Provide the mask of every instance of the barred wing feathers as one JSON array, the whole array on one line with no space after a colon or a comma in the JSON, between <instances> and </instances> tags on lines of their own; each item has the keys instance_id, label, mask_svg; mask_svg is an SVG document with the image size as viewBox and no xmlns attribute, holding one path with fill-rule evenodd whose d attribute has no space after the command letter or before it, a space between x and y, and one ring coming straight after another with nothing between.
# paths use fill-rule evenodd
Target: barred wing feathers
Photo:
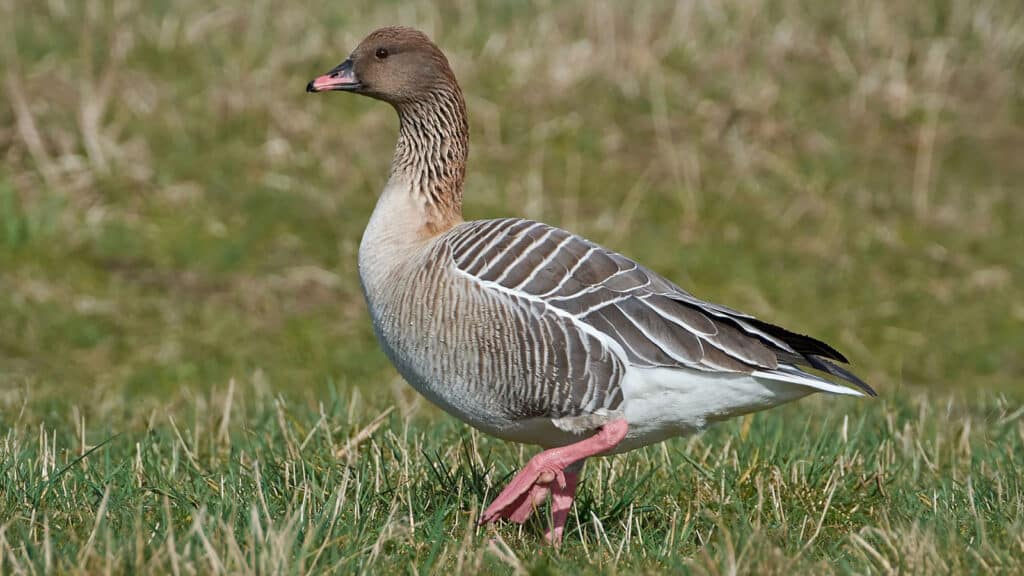
<instances>
[{"instance_id":1,"label":"barred wing feathers","mask_svg":"<svg viewBox=\"0 0 1024 576\"><path fill-rule=\"evenodd\" d=\"M663 367L714 372L743 373L758 377L791 382L841 394L876 394L865 382L831 361L846 362L846 358L829 345L719 305L705 302L628 258L558 228L523 219L503 219L472 222L460 226L447 239L456 270L484 287L507 295L535 312L549 311L574 324L576 329L615 345L625 363L639 367ZM813 368L853 384L854 389L803 371L798 366Z\"/></svg>"}]
</instances>

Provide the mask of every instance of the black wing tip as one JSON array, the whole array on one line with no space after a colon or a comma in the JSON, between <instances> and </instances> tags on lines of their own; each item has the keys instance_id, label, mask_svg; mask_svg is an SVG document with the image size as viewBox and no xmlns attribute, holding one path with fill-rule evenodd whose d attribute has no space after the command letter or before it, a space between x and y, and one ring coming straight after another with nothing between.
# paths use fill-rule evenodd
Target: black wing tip
<instances>
[{"instance_id":1,"label":"black wing tip","mask_svg":"<svg viewBox=\"0 0 1024 576\"><path fill-rule=\"evenodd\" d=\"M849 364L849 360L840 352L830 345L818 339L802 334L796 333L773 324L753 319L753 323L759 328L780 339L790 346L801 356L806 359L811 367L841 379L853 385L871 397L878 397L877 393L872 387L851 371L837 365L833 361ZM751 322L750 318L743 321Z\"/></svg>"},{"instance_id":2,"label":"black wing tip","mask_svg":"<svg viewBox=\"0 0 1024 576\"><path fill-rule=\"evenodd\" d=\"M824 358L814 355L804 355L811 367L842 379L852 384L864 392L871 397L878 397L877 392L869 385L852 372L835 364Z\"/></svg>"},{"instance_id":3,"label":"black wing tip","mask_svg":"<svg viewBox=\"0 0 1024 576\"><path fill-rule=\"evenodd\" d=\"M810 336L792 331L777 325L754 318L744 318L743 321L753 324L757 328L783 341L800 354L807 356L813 355L848 364L849 360L839 351L827 343Z\"/></svg>"}]
</instances>

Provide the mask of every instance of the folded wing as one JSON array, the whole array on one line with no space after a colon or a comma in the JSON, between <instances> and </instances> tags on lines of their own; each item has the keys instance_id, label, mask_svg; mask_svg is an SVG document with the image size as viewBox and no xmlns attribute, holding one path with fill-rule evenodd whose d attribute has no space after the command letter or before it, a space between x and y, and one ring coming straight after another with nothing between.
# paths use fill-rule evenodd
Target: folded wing
<instances>
[{"instance_id":1,"label":"folded wing","mask_svg":"<svg viewBox=\"0 0 1024 576\"><path fill-rule=\"evenodd\" d=\"M846 362L846 358L828 344L765 322L723 306L705 302L634 261L563 230L529 220L507 219L475 222L465 225L449 240L455 269L488 290L499 292L538 312L551 312L615 348L629 365L738 373L808 385L833 392L853 394L861 393L799 369L805 366L832 375L872 396L876 394L865 382L833 362Z\"/></svg>"}]
</instances>

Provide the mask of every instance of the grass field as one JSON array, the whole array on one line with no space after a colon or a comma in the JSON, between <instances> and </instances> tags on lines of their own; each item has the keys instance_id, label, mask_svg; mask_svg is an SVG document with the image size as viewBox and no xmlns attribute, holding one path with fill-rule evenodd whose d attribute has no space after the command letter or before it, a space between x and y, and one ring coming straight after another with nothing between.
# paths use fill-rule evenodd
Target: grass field
<instances>
[{"instance_id":1,"label":"grass field","mask_svg":"<svg viewBox=\"0 0 1024 576\"><path fill-rule=\"evenodd\" d=\"M961 573L1024 572L1024 4L1011 0L823 3L797 0L725 0L721 2L414 2L239 0L0 0L3 82L0 127L0 573L429 572ZM543 523L476 528L473 519L501 481L533 452L481 436L427 404L399 379L373 340L355 272L355 247L386 175L397 124L389 107L362 98L305 95L305 82L338 63L368 30L391 22L420 26L445 49L466 93L473 136L465 206L468 219L518 214L561 225L642 261L699 295L822 338L844 351L881 396L874 401L816 398L719 426L704 435L589 464L563 549L542 548Z\"/></svg>"}]
</instances>

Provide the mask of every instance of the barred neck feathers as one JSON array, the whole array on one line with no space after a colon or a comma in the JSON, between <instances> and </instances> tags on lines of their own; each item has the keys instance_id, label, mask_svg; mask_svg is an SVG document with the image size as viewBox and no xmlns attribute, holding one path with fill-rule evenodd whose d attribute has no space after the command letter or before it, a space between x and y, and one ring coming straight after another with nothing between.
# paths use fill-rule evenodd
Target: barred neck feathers
<instances>
[{"instance_id":1,"label":"barred neck feathers","mask_svg":"<svg viewBox=\"0 0 1024 576\"><path fill-rule=\"evenodd\" d=\"M410 101L394 103L400 119L399 134L391 169L391 180L405 183L417 204L423 205L424 215L422 234L433 236L445 231L461 221L461 207L468 149L468 125L463 95L453 78L446 78L431 90Z\"/></svg>"}]
</instances>

